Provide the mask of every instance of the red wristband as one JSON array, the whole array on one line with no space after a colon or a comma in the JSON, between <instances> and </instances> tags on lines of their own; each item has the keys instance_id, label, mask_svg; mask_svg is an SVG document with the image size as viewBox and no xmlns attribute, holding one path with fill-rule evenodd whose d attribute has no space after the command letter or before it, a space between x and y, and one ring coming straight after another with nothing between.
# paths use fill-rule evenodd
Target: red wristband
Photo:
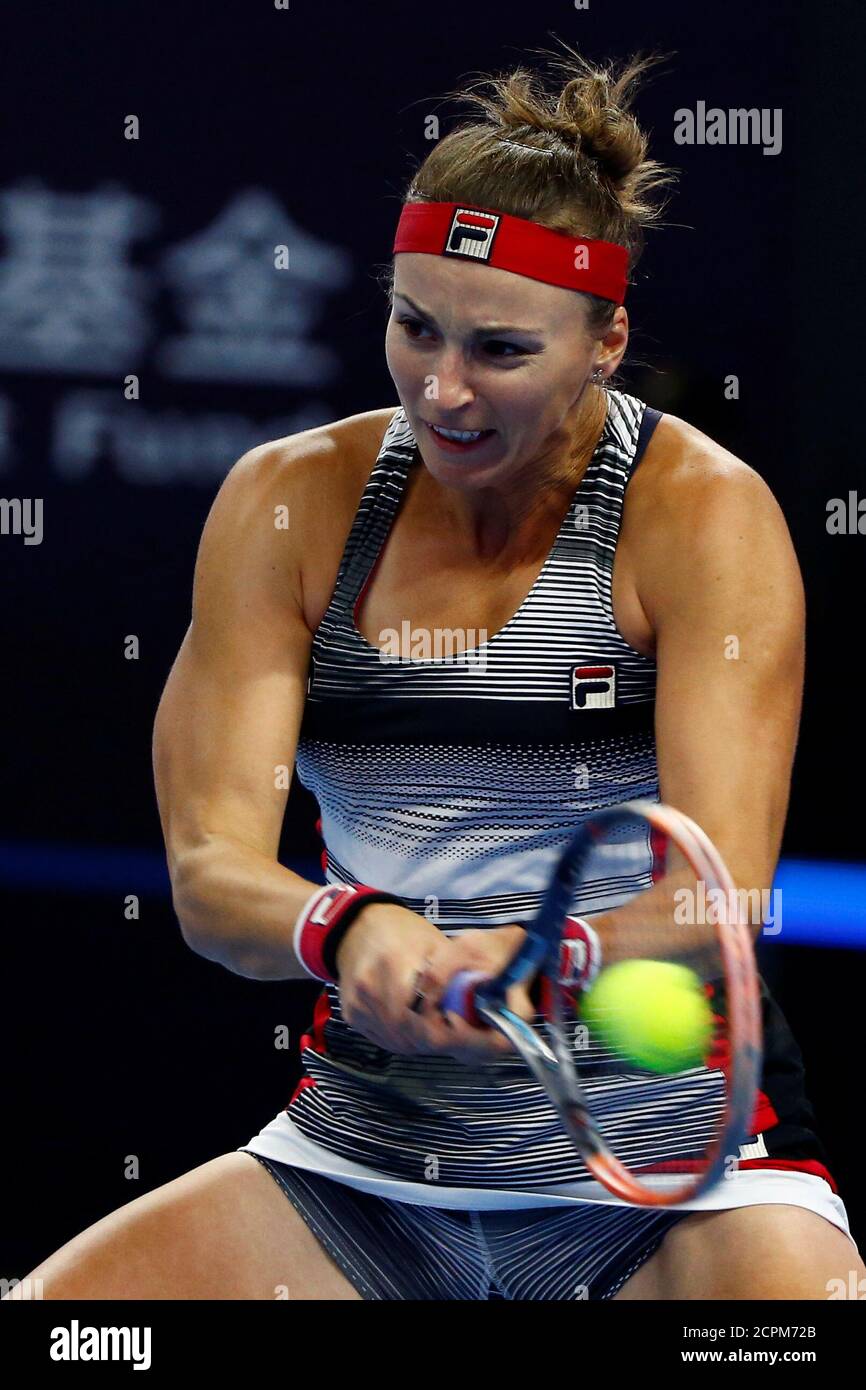
<instances>
[{"instance_id":1,"label":"red wristband","mask_svg":"<svg viewBox=\"0 0 866 1390\"><path fill-rule=\"evenodd\" d=\"M583 990L588 989L596 977L601 967L601 944L597 933L585 919L568 916L565 923L560 950L558 973L559 983L573 999ZM553 1004L551 985L547 976L542 976L539 994L539 1011L547 1017L551 1017Z\"/></svg>"},{"instance_id":2,"label":"red wristband","mask_svg":"<svg viewBox=\"0 0 866 1390\"><path fill-rule=\"evenodd\" d=\"M311 976L325 982L336 983L338 978L336 968L336 949L345 933L363 907L376 901L400 903L395 895L362 885L353 886L335 883L325 885L314 892L301 910L295 924L293 941L295 953L300 963Z\"/></svg>"}]
</instances>

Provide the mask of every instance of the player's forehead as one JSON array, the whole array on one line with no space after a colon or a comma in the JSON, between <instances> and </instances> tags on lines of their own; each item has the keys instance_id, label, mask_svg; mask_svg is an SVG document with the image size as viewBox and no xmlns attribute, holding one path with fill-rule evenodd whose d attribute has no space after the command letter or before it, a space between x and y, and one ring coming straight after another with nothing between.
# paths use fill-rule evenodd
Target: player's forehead
<instances>
[{"instance_id":1,"label":"player's forehead","mask_svg":"<svg viewBox=\"0 0 866 1390\"><path fill-rule=\"evenodd\" d=\"M394 258L393 289L396 307L406 307L407 299L443 326L461 327L483 325L513 326L541 336L551 336L561 331L573 330L576 323L582 323L580 296L573 291L488 265L474 265L462 259L418 253L399 253Z\"/></svg>"}]
</instances>

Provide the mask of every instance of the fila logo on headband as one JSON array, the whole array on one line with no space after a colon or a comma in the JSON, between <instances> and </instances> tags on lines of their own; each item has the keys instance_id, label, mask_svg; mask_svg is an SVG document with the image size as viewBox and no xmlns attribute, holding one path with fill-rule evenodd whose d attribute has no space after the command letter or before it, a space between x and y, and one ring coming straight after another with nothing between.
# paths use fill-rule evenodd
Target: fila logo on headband
<instances>
[{"instance_id":1,"label":"fila logo on headband","mask_svg":"<svg viewBox=\"0 0 866 1390\"><path fill-rule=\"evenodd\" d=\"M571 690L570 709L579 711L587 709L610 708L615 706L615 684L616 674L614 665L595 665L571 667Z\"/></svg>"},{"instance_id":2,"label":"fila logo on headband","mask_svg":"<svg viewBox=\"0 0 866 1390\"><path fill-rule=\"evenodd\" d=\"M501 220L498 214L457 207L455 211L445 244L444 254L468 257L486 261L492 252L494 237Z\"/></svg>"}]
</instances>

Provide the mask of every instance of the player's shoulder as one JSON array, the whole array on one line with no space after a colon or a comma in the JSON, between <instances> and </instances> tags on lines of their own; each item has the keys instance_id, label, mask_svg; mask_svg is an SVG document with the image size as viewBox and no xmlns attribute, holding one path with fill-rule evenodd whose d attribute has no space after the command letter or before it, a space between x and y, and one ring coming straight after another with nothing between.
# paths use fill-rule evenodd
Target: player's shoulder
<instances>
[{"instance_id":1,"label":"player's shoulder","mask_svg":"<svg viewBox=\"0 0 866 1390\"><path fill-rule=\"evenodd\" d=\"M222 481L208 518L207 530L229 544L240 542L260 544L263 526L275 530L274 516L279 519L277 528L294 550L334 527L339 529L344 516L353 514L396 406L340 419L253 446L234 463Z\"/></svg>"},{"instance_id":2,"label":"player's shoulder","mask_svg":"<svg viewBox=\"0 0 866 1390\"><path fill-rule=\"evenodd\" d=\"M352 415L254 446L236 461L223 481L214 510L231 513L242 528L242 518L279 514L294 540L305 550L307 538L322 538L324 532L345 530L354 515L388 427L398 407L393 406Z\"/></svg>"},{"instance_id":3,"label":"player's shoulder","mask_svg":"<svg viewBox=\"0 0 866 1390\"><path fill-rule=\"evenodd\" d=\"M775 584L775 594L788 593L798 611L802 603L802 581L784 513L767 483L753 467L694 426L676 416L664 414L657 424L644 454L629 483L628 493L636 484L633 498L627 500L623 529L637 589L645 611L655 625L664 607L698 595L714 604L733 589L740 593L739 602L764 601L765 584Z\"/></svg>"},{"instance_id":4,"label":"player's shoulder","mask_svg":"<svg viewBox=\"0 0 866 1390\"><path fill-rule=\"evenodd\" d=\"M372 447L374 457L380 447L388 426L400 407L390 406L358 413L270 442L267 446L276 461L283 458L288 462L298 462L309 456L316 457L329 456L338 465L350 466L365 458L369 461L369 452Z\"/></svg>"},{"instance_id":5,"label":"player's shoulder","mask_svg":"<svg viewBox=\"0 0 866 1390\"><path fill-rule=\"evenodd\" d=\"M747 512L757 519L782 518L781 510L770 487L756 469L698 428L678 416L665 412L655 426L643 456L629 483L630 507L633 514L640 513L642 518L651 512L658 528L665 517L673 525L689 528L700 516L705 522Z\"/></svg>"},{"instance_id":6,"label":"player's shoulder","mask_svg":"<svg viewBox=\"0 0 866 1390\"><path fill-rule=\"evenodd\" d=\"M208 515L199 552L198 574L205 578L212 572L252 575L260 591L262 577L282 595L315 606L322 594L331 592L341 549L388 426L398 407L389 407L347 417L257 445L243 454L226 474Z\"/></svg>"},{"instance_id":7,"label":"player's shoulder","mask_svg":"<svg viewBox=\"0 0 866 1390\"><path fill-rule=\"evenodd\" d=\"M243 455L233 467L232 474L246 485L268 489L289 486L295 494L307 489L330 488L351 485L365 469L368 476L391 420L399 407L390 406L348 416L259 444Z\"/></svg>"}]
</instances>

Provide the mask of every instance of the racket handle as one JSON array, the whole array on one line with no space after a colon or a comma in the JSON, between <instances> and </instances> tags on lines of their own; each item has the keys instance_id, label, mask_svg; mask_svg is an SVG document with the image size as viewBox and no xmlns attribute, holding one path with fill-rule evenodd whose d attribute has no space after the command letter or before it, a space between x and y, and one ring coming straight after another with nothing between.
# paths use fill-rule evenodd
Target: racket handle
<instances>
[{"instance_id":1,"label":"racket handle","mask_svg":"<svg viewBox=\"0 0 866 1390\"><path fill-rule=\"evenodd\" d=\"M478 1027L486 1026L479 1017L475 1005L476 991L481 984L490 982L490 977L479 971L459 971L449 980L442 997L440 1007L442 1012L454 1012L464 1019L471 1025Z\"/></svg>"}]
</instances>

